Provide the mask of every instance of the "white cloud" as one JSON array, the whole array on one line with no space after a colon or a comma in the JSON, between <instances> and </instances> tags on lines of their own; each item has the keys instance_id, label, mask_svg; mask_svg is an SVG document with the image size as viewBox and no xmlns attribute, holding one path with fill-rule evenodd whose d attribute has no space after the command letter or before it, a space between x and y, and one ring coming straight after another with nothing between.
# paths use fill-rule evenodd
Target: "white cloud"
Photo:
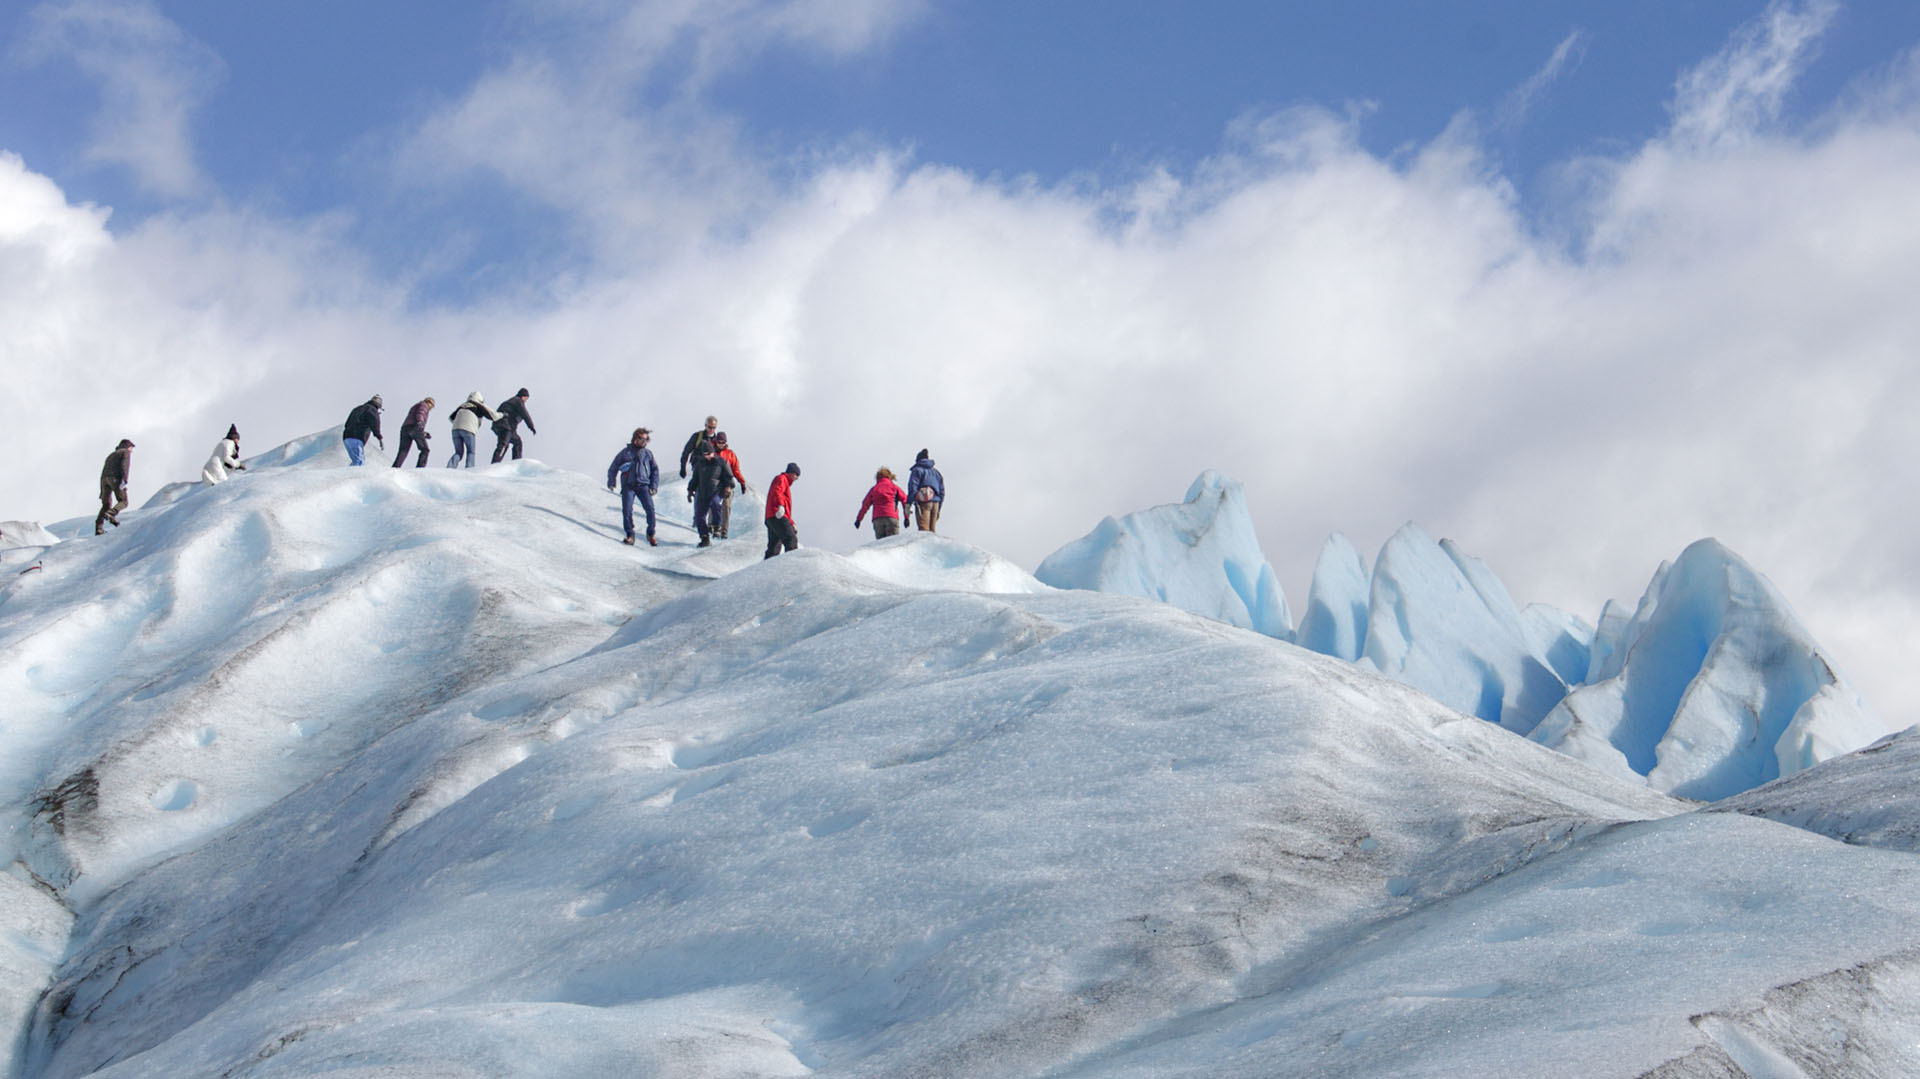
<instances>
[{"instance_id":1,"label":"white cloud","mask_svg":"<svg viewBox=\"0 0 1920 1079\"><path fill-rule=\"evenodd\" d=\"M333 224L211 213L156 219L118 236L15 159L0 158L0 280L34 281L34 291L0 297L11 371L51 407L20 422L47 465L0 479L0 518L83 512L100 458L123 433L141 442L141 485L190 476L227 422L238 420L252 450L327 425L375 390L394 402L532 387L536 456L591 473L643 422L670 453L707 412L720 413L757 484L791 458L806 464L797 512L807 543L845 547L865 477L927 445L948 471L951 531L1030 564L1104 515L1176 498L1204 466L1244 480L1269 553L1298 604L1322 536L1338 527L1368 546L1413 517L1489 561L1517 595L1594 614L1604 597L1635 598L1656 564L1703 535L1719 536L1777 580L1881 709L1897 720L1920 700L1900 679L1903 641L1920 632L1920 521L1905 496L1919 482L1920 331L1906 295L1920 275L1920 101L1901 66L1810 131L1779 132L1746 102L1777 100L1821 9L1777 9L1680 84L1673 131L1601 169L1571 250L1540 236L1507 184L1458 130L1404 160L1373 157L1353 137L1359 118L1300 109L1237 124L1222 152L1190 177L1157 172L1107 188L986 179L884 150L823 154L791 185L726 122L711 128L698 104L639 109L618 94L577 93L604 78L521 58L483 81L420 135L460 168L489 167L609 241L562 286L455 308L419 310L369 275ZM635 252L637 234L671 239Z\"/></svg>"},{"instance_id":2,"label":"white cloud","mask_svg":"<svg viewBox=\"0 0 1920 1079\"><path fill-rule=\"evenodd\" d=\"M86 155L91 161L128 168L144 188L163 197L182 198L202 193L207 182L196 161L191 132L191 116L224 74L224 65L215 53L164 16L151 0L49 0L28 13L18 54L32 62L66 59L100 86L101 102Z\"/></svg>"},{"instance_id":3,"label":"white cloud","mask_svg":"<svg viewBox=\"0 0 1920 1079\"><path fill-rule=\"evenodd\" d=\"M1840 8L1837 0L1772 0L1762 15L1745 26L1723 52L1693 68L1679 81L1672 107L1673 118L1671 142L1698 149L1742 140L1777 119L1786 95L1813 56L1819 42Z\"/></svg>"},{"instance_id":4,"label":"white cloud","mask_svg":"<svg viewBox=\"0 0 1920 1079\"><path fill-rule=\"evenodd\" d=\"M1578 66L1585 55L1587 33L1576 30L1563 39L1543 66L1504 98L1494 115L1493 126L1496 130L1511 130L1521 126L1540 101L1569 70Z\"/></svg>"}]
</instances>

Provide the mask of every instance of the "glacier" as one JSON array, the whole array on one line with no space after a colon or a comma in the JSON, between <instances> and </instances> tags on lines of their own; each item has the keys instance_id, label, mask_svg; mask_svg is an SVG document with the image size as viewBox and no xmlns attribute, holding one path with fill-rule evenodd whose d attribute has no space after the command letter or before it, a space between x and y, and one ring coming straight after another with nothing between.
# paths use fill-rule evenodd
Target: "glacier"
<instances>
[{"instance_id":1,"label":"glacier","mask_svg":"<svg viewBox=\"0 0 1920 1079\"><path fill-rule=\"evenodd\" d=\"M1626 778L1686 797L1711 802L1868 745L1892 729L1871 711L1767 578L1713 539L1694 543L1673 563L1660 565L1635 611L1609 601L1596 625L1545 603L1519 608L1492 570L1448 540L1435 540L1415 522L1405 525L1386 542L1371 570L1346 536L1331 534L1317 560L1301 625L1291 632L1239 616L1244 566L1265 567L1241 485L1210 471L1195 482L1185 502L1110 518L1042 563L1039 577L1059 586L1148 596L1387 674L1444 703Z\"/></svg>"},{"instance_id":2,"label":"glacier","mask_svg":"<svg viewBox=\"0 0 1920 1079\"><path fill-rule=\"evenodd\" d=\"M677 482L662 487L661 548L622 547L616 501L594 480L528 460L469 471L347 469L330 431L251 459L244 476L151 501L110 534L43 546L37 571L0 579L0 804L9 868L0 878L0 1020L12 1041L8 1079L207 1075L1131 1076L1907 1074L1920 1068L1920 869L1909 735L1705 806L1532 741L1380 671L1142 596L1060 589L953 537L897 536L844 555L807 549L764 562L752 537L696 549ZM1457 582L1504 635L1476 649L1463 632L1429 655L1532 656L1557 678L1580 658L1581 624L1508 609L1482 570L1437 545L1392 559L1402 595ZM1355 643L1394 609L1371 601L1361 628L1350 558L1337 551L1322 599ZM1627 646L1621 673L1660 640L1641 627L1601 627Z\"/></svg>"}]
</instances>

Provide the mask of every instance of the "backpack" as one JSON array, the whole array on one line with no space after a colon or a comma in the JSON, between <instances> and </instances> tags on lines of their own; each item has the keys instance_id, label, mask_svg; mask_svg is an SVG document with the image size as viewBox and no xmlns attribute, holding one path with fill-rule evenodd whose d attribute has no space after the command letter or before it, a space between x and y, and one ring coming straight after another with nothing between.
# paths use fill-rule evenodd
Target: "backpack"
<instances>
[{"instance_id":1,"label":"backpack","mask_svg":"<svg viewBox=\"0 0 1920 1079\"><path fill-rule=\"evenodd\" d=\"M935 492L932 487L923 485L917 489L915 500L921 504L928 504L934 501Z\"/></svg>"}]
</instances>

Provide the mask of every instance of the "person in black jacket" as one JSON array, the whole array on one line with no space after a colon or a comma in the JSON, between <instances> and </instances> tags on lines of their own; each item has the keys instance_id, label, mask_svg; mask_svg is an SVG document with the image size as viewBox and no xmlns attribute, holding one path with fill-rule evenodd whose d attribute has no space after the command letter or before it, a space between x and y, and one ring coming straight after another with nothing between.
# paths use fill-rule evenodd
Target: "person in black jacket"
<instances>
[{"instance_id":1,"label":"person in black jacket","mask_svg":"<svg viewBox=\"0 0 1920 1079\"><path fill-rule=\"evenodd\" d=\"M704 426L689 437L680 456L680 477L687 478L689 474L689 461L698 461L702 449L717 431L719 422L716 416L711 415L706 418Z\"/></svg>"},{"instance_id":2,"label":"person in black jacket","mask_svg":"<svg viewBox=\"0 0 1920 1079\"><path fill-rule=\"evenodd\" d=\"M522 457L523 444L518 432L518 425L524 421L530 433L537 434L537 429L525 405L531 391L523 387L499 406L492 428L498 439L492 458L492 463L498 463L506 457L508 447L511 446L513 459L517 460Z\"/></svg>"},{"instance_id":3,"label":"person in black jacket","mask_svg":"<svg viewBox=\"0 0 1920 1079\"><path fill-rule=\"evenodd\" d=\"M364 465L364 446L369 437L376 441L384 453L384 442L380 424L383 405L381 396L375 393L368 401L352 409L343 426L343 441L352 466Z\"/></svg>"},{"instance_id":4,"label":"person in black jacket","mask_svg":"<svg viewBox=\"0 0 1920 1079\"><path fill-rule=\"evenodd\" d=\"M101 534L108 522L118 528L117 514L128 506L127 485L130 479L131 452L135 445L130 439L122 439L105 460L100 476L100 492L101 508L95 523L95 535Z\"/></svg>"},{"instance_id":5,"label":"person in black jacket","mask_svg":"<svg viewBox=\"0 0 1920 1079\"><path fill-rule=\"evenodd\" d=\"M701 447L699 458L693 465L693 475L689 487L689 498L695 502L695 520L700 538L699 547L711 547L711 537L720 527L725 497L736 485L730 464L718 452L718 448L710 441Z\"/></svg>"}]
</instances>

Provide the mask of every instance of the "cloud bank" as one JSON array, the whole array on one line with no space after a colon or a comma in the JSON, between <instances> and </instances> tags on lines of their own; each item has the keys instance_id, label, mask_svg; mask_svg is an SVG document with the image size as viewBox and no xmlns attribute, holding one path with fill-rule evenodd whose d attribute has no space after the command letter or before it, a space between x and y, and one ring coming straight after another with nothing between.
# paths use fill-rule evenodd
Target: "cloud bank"
<instances>
[{"instance_id":1,"label":"cloud bank","mask_svg":"<svg viewBox=\"0 0 1920 1079\"><path fill-rule=\"evenodd\" d=\"M1366 549L1412 518L1489 562L1517 595L1594 615L1605 598L1638 596L1656 564L1701 536L1717 536L1775 579L1880 710L1899 721L1920 701L1898 678L1905 640L1920 632L1920 523L1904 495L1917 484L1920 328L1907 312L1920 270L1920 63L1876 74L1809 126L1783 128L1780 107L1832 17L1832 4L1776 5L1676 83L1670 128L1626 154L1567 162L1564 205L1528 208L1477 143L1470 116L1411 152L1384 159L1361 148L1357 117L1326 108L1243 116L1200 168L1056 185L971 174L864 141L781 152L706 101L703 86L768 48L803 48L831 58L880 48L906 24L890 4L616 4L582 1L527 13L547 28L392 142L396 188L423 194L480 184L553 213L566 231L566 266L483 299L425 304L352 247L348 214L297 221L249 209L182 209L117 228L17 157L0 155L0 319L14 328L0 343L33 464L0 479L0 518L87 514L99 460L123 434L140 442L135 488L190 476L230 421L252 451L327 425L374 391L396 403L533 389L534 456L591 473L643 422L671 449L709 412L718 413L758 484L791 459L807 465L796 505L804 542L844 548L866 477L929 446L949 477L951 531L1030 565L1108 514L1173 500L1207 466L1243 480L1270 559L1298 603L1325 533L1343 529ZM1563 77L1575 37L1542 70Z\"/></svg>"}]
</instances>

